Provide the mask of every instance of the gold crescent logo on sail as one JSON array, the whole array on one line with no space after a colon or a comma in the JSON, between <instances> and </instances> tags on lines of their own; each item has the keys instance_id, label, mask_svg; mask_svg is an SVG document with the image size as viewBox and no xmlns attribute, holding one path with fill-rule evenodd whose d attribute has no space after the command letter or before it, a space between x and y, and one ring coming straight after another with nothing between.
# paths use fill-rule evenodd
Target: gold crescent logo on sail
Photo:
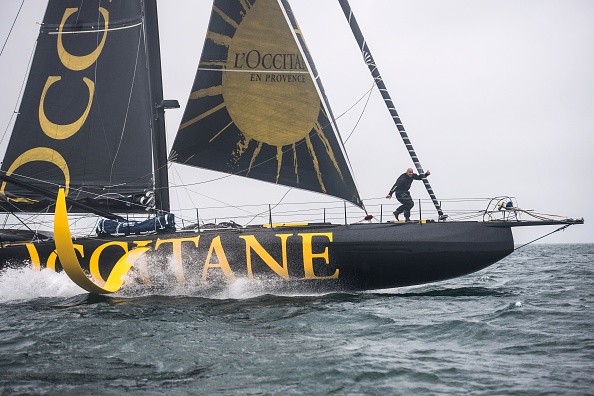
<instances>
[{"instance_id":1,"label":"gold crescent logo on sail","mask_svg":"<svg viewBox=\"0 0 594 396\"><path fill-rule=\"evenodd\" d=\"M47 117L44 110L44 104L46 95L51 85L62 79L60 76L48 76L48 77L41 96L38 113L40 125L44 133L51 138L60 140L68 138L77 133L86 121L92 105L95 85L93 81L85 77L83 79L84 83L87 85L89 93L89 98L87 106L80 118L73 123L64 125L52 123Z\"/></svg>"},{"instance_id":2,"label":"gold crescent logo on sail","mask_svg":"<svg viewBox=\"0 0 594 396\"><path fill-rule=\"evenodd\" d=\"M96 49L89 54L81 56L71 55L65 48L63 44L63 28L66 22L71 15L78 11L78 8L67 8L64 13L59 28L57 43L57 51L61 61L64 66L71 70L78 71L86 69L96 61L102 52L107 36L109 24L109 13L105 8L99 7L99 10L103 17L105 22L103 37ZM76 33L86 33L84 32L73 32Z\"/></svg>"},{"instance_id":3,"label":"gold crescent logo on sail","mask_svg":"<svg viewBox=\"0 0 594 396\"><path fill-rule=\"evenodd\" d=\"M16 169L28 163L38 161L42 161L51 163L57 166L64 173L65 181L65 195L68 195L70 180L70 174L68 166L64 158L56 151L52 149L44 147L36 147L25 152L18 157L11 165L6 172L6 175L9 176L14 173ZM5 194L6 182L3 182L0 188L0 194Z\"/></svg>"}]
</instances>

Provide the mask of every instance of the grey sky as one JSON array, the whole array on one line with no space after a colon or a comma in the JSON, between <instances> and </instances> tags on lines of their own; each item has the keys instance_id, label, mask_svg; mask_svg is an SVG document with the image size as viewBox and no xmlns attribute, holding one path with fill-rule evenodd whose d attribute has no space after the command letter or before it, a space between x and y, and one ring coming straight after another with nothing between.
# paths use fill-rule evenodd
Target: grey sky
<instances>
[{"instance_id":1,"label":"grey sky","mask_svg":"<svg viewBox=\"0 0 594 396\"><path fill-rule=\"evenodd\" d=\"M594 122L594 2L589 0L351 0L351 5L423 166L433 172L429 179L446 212L450 199L463 197L480 198L507 195L517 197L519 206L543 213L586 218L586 223L548 237L544 242L594 242L593 176ZM293 0L291 4L316 64L335 115L342 114L367 92L373 83L336 0ZM392 208L397 201L378 200L387 193L397 176L412 164L378 92L374 91L359 124L346 146L362 197ZM167 0L159 3L165 98L179 100L183 106L191 88L210 13L211 0ZM0 61L1 98L0 129L3 134L14 107L46 2L27 0ZM201 193L235 204L278 201L288 189L234 178L208 184ZM21 1L0 0L0 40L3 45ZM171 171L173 182L207 180L218 176L214 173L177 166ZM361 114L365 100L337 122L344 140L349 135ZM549 227L514 231L518 243L526 242L554 229ZM182 115L182 109L167 112L168 138L170 145ZM427 199L422 183L417 182L412 189L414 198ZM308 199L300 191L291 191L285 200L292 202ZM203 196L192 201L197 205L213 205ZM256 189L264 194L248 198L246 193ZM0 148L3 153L9 137L3 137Z\"/></svg>"}]
</instances>

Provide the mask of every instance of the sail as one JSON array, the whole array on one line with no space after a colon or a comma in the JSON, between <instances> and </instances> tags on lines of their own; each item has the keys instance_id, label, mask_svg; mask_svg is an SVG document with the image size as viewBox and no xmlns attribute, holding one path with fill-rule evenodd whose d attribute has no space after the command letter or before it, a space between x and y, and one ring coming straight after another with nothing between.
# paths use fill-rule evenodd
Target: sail
<instances>
[{"instance_id":1,"label":"sail","mask_svg":"<svg viewBox=\"0 0 594 396\"><path fill-rule=\"evenodd\" d=\"M362 206L342 143L315 68L287 0L214 0L207 36L193 86L170 156L172 161L336 196Z\"/></svg>"},{"instance_id":2,"label":"sail","mask_svg":"<svg viewBox=\"0 0 594 396\"><path fill-rule=\"evenodd\" d=\"M141 1L95 1L50 0L39 35L31 68L11 138L2 165L3 174L56 194L59 185L65 187L68 197L95 207L102 207L114 211L132 211L136 206L121 201L140 197L153 190L153 171L151 137L152 109L149 88ZM0 196L5 199L0 206L7 211L18 209L28 211L44 210L48 204L47 198L41 193L2 181Z\"/></svg>"}]
</instances>

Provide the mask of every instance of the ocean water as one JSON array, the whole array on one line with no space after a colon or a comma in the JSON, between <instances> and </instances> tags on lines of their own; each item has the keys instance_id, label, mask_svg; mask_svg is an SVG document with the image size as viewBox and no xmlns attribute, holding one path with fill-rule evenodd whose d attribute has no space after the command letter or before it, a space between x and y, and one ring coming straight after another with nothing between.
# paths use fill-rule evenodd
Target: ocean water
<instances>
[{"instance_id":1,"label":"ocean water","mask_svg":"<svg viewBox=\"0 0 594 396\"><path fill-rule=\"evenodd\" d=\"M373 292L308 295L268 295L239 282L226 291L210 296L181 288L168 296L125 293L108 297L84 293L61 273L8 270L0 274L0 395L278 395L463 395L594 395L594 244L580 245L529 245L480 273L437 284Z\"/></svg>"}]
</instances>

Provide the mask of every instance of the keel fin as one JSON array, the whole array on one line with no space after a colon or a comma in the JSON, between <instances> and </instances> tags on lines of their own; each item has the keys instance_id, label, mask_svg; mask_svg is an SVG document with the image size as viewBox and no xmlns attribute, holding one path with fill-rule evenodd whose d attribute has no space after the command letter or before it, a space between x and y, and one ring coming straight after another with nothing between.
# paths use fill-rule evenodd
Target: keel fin
<instances>
[{"instance_id":1,"label":"keel fin","mask_svg":"<svg viewBox=\"0 0 594 396\"><path fill-rule=\"evenodd\" d=\"M54 219L54 236L57 253L62 267L71 280L86 291L102 294L114 293L121 287L124 278L132 266L134 261L143 253L150 249L146 247L140 247L130 251L120 258L112 270L105 284L101 286L92 281L85 273L80 265L73 245L68 219L64 189L60 188L58 194Z\"/></svg>"}]
</instances>

